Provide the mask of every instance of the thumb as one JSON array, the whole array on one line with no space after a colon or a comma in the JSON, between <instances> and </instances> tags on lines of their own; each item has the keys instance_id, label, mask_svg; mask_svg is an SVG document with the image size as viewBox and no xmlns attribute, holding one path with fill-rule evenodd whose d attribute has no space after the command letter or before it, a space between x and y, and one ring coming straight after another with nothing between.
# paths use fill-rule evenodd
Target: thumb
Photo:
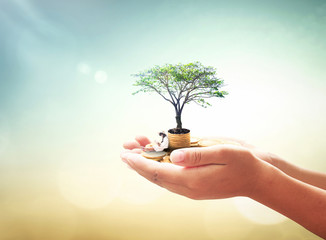
<instances>
[{"instance_id":1,"label":"thumb","mask_svg":"<svg viewBox=\"0 0 326 240\"><path fill-rule=\"evenodd\" d=\"M211 147L191 148L187 148L175 150L171 153L170 158L173 163L178 165L187 166L197 166L211 164L227 164L230 157L230 147L226 145L216 145Z\"/></svg>"}]
</instances>

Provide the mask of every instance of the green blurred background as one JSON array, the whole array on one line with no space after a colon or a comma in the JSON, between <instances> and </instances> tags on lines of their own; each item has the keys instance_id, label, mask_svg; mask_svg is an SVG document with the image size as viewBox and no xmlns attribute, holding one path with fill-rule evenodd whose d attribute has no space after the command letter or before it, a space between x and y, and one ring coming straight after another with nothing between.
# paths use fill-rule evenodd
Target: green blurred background
<instances>
[{"instance_id":1,"label":"green blurred background","mask_svg":"<svg viewBox=\"0 0 326 240\"><path fill-rule=\"evenodd\" d=\"M225 1L194 1L190 0L172 1L121 1L115 0L99 1L0 0L0 240L43 239L51 240L128 239L320 239L292 221L256 203L244 198L209 201L196 201L172 194L146 181L127 168L121 161L119 155L124 141L132 140L135 135L144 134L154 139L159 131L175 127L173 107L158 96L143 94L132 96L134 79L130 75L158 64L198 61L216 67L219 75L227 85L222 89L231 93L224 99L211 100L212 107L204 109L192 104L186 107L183 116L183 124L197 136L229 136L243 139L262 148L275 153L300 166L325 172L326 88L326 4L325 0Z\"/></svg>"}]
</instances>

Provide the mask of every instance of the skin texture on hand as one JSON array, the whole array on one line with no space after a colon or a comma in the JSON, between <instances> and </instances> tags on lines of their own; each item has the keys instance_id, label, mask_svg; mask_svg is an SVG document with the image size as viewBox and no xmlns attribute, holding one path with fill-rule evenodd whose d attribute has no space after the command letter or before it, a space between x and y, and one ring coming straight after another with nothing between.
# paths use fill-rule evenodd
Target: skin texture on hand
<instances>
[{"instance_id":1,"label":"skin texture on hand","mask_svg":"<svg viewBox=\"0 0 326 240\"><path fill-rule=\"evenodd\" d=\"M241 140L232 138L225 138L221 137L221 139L230 140L236 142L240 144L244 147L250 149L253 154L260 159L274 166L288 175L292 177L301 181L317 187L326 190L326 174L299 167L291 163L286 161L282 158L277 155L260 149L256 147Z\"/></svg>"},{"instance_id":2,"label":"skin texture on hand","mask_svg":"<svg viewBox=\"0 0 326 240\"><path fill-rule=\"evenodd\" d=\"M209 199L226 198L236 196L249 196L255 185L258 172L256 168L258 162L263 162L255 157L245 148L231 145L227 147L216 146L212 147L207 147L205 152L198 151L198 148L193 148L191 152L184 152L184 156L182 156L182 150L173 152L170 157L176 165L165 163L161 163L147 159L143 157L135 151L128 152L124 152L121 156L127 164L141 175L154 183L163 187L171 191L188 197L194 199ZM242 161L235 161L240 155L242 156Z\"/></svg>"},{"instance_id":3,"label":"skin texture on hand","mask_svg":"<svg viewBox=\"0 0 326 240\"><path fill-rule=\"evenodd\" d=\"M141 154L140 148L151 142L146 137L138 136L135 142L128 142L124 144L125 151L121 153L122 160L141 175L150 181L175 193L194 199L212 199L227 198L237 196L247 196L277 211L295 221L321 237L326 238L326 191L317 186L325 183L325 174L303 171L299 168L269 153L258 150L251 145L238 141L243 146L225 145L219 145L202 148L190 148L172 151L170 158L174 164L158 162L144 158ZM315 182L317 187L306 183ZM298 180L294 176L299 176Z\"/></svg>"},{"instance_id":4,"label":"skin texture on hand","mask_svg":"<svg viewBox=\"0 0 326 240\"><path fill-rule=\"evenodd\" d=\"M249 196L255 187L260 173L259 168L267 164L254 155L250 149L241 146L227 145L218 145L204 148L193 148L185 150L172 151L170 158L174 164L163 163L159 163L145 158L139 154L140 152L139 148L151 142L146 137L138 136L135 142L128 142L124 144L124 148L128 149L121 154L121 158L133 169L150 181L173 192L180 194L193 199L211 199L226 198L236 196Z\"/></svg>"}]
</instances>

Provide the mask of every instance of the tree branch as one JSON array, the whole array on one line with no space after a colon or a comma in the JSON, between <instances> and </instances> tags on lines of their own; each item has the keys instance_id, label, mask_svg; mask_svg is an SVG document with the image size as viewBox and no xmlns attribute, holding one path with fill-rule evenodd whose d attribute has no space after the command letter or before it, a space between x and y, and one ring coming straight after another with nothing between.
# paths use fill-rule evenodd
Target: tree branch
<instances>
[{"instance_id":1,"label":"tree branch","mask_svg":"<svg viewBox=\"0 0 326 240\"><path fill-rule=\"evenodd\" d=\"M159 91L154 87L150 85L144 85L151 88L156 92L163 98L167 101L174 105L175 103L171 101L171 100L167 98Z\"/></svg>"},{"instance_id":2,"label":"tree branch","mask_svg":"<svg viewBox=\"0 0 326 240\"><path fill-rule=\"evenodd\" d=\"M206 99L216 97L214 96L208 95L210 96L197 96L190 98L189 98L187 102L195 101L201 98L202 98Z\"/></svg>"},{"instance_id":3,"label":"tree branch","mask_svg":"<svg viewBox=\"0 0 326 240\"><path fill-rule=\"evenodd\" d=\"M177 104L178 102L176 96L172 93L171 92L169 88L169 84L168 86L169 83L167 74L165 74L166 80L165 84L164 84L173 102L173 104ZM176 101L174 101L175 98Z\"/></svg>"}]
</instances>

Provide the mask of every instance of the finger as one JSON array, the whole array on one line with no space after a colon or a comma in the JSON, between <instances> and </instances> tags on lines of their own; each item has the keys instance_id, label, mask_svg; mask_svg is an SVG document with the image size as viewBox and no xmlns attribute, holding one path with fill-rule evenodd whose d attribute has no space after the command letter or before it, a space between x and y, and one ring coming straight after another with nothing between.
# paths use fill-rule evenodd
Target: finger
<instances>
[{"instance_id":1,"label":"finger","mask_svg":"<svg viewBox=\"0 0 326 240\"><path fill-rule=\"evenodd\" d=\"M189 198L193 198L193 193L190 188L187 187L179 184L179 183L161 182L154 183L166 189L171 192L184 196Z\"/></svg>"},{"instance_id":2,"label":"finger","mask_svg":"<svg viewBox=\"0 0 326 240\"><path fill-rule=\"evenodd\" d=\"M132 149L139 148L141 147L139 143L134 141L128 141L130 142L125 142L123 145L124 148L126 149L130 149L130 150Z\"/></svg>"},{"instance_id":3,"label":"finger","mask_svg":"<svg viewBox=\"0 0 326 240\"><path fill-rule=\"evenodd\" d=\"M130 149L132 150L126 149L122 150L121 153L121 154L128 153L140 153L143 151L141 149L137 148L133 149Z\"/></svg>"},{"instance_id":4,"label":"finger","mask_svg":"<svg viewBox=\"0 0 326 240\"><path fill-rule=\"evenodd\" d=\"M169 179L165 179L162 177L162 173L158 174L152 173L147 171L142 168L135 168L135 166L131 167L129 167L145 178L155 184L166 189L171 192L188 197L189 198L193 198L193 193L192 189L188 187L185 183L188 181L181 181L180 179L174 178ZM165 165L169 166L172 164L168 163L158 163L161 165ZM186 172L183 177L185 178L190 176ZM178 181L176 182L171 182L173 181Z\"/></svg>"},{"instance_id":5,"label":"finger","mask_svg":"<svg viewBox=\"0 0 326 240\"><path fill-rule=\"evenodd\" d=\"M139 174L145 178L153 183L166 189L174 193L190 198L195 199L196 195L191 185L191 181L197 173L202 173L195 168L185 168L168 163L161 163L151 160L144 158L138 154L133 154L129 153L126 157L129 166ZM200 168L205 168L203 167L197 167Z\"/></svg>"},{"instance_id":6,"label":"finger","mask_svg":"<svg viewBox=\"0 0 326 240\"><path fill-rule=\"evenodd\" d=\"M185 196L192 199L201 199L208 198L203 190L203 183L207 183L211 181L212 176L216 175L224 176L223 171L226 166L214 165L207 165L195 167L187 168L182 167L167 163L160 163L144 158L138 154L130 154L127 158L130 165L137 173L144 177L148 180L155 184L160 186L174 193Z\"/></svg>"},{"instance_id":7,"label":"finger","mask_svg":"<svg viewBox=\"0 0 326 240\"><path fill-rule=\"evenodd\" d=\"M229 145L214 145L216 146L197 148L188 148L176 150L172 152L170 158L172 162L178 165L187 166L191 167L196 166L211 164L229 164L230 159L234 158L234 153L239 154L238 151L242 152L244 148L239 146Z\"/></svg>"},{"instance_id":8,"label":"finger","mask_svg":"<svg viewBox=\"0 0 326 240\"><path fill-rule=\"evenodd\" d=\"M208 197L203 188L203 183L210 182L212 177L217 173L223 177L223 173L225 166L211 165L207 165L195 167L187 168L167 163L159 163L155 161L149 160L141 156L141 155L129 152L121 156L126 159L129 166L142 176L148 180L170 191L187 197L193 199L204 199Z\"/></svg>"},{"instance_id":9,"label":"finger","mask_svg":"<svg viewBox=\"0 0 326 240\"><path fill-rule=\"evenodd\" d=\"M156 161L150 160L145 158L139 154L134 153L130 153L122 154L122 158L136 171L141 175L150 181L159 185L163 183L163 182L178 183L182 184L184 181L182 176L184 168L179 166L167 163L160 163Z\"/></svg>"},{"instance_id":10,"label":"finger","mask_svg":"<svg viewBox=\"0 0 326 240\"><path fill-rule=\"evenodd\" d=\"M141 146L145 147L146 145L151 143L151 141L145 136L136 136L135 140L136 138L136 140L140 145Z\"/></svg>"},{"instance_id":11,"label":"finger","mask_svg":"<svg viewBox=\"0 0 326 240\"><path fill-rule=\"evenodd\" d=\"M126 149L121 151L120 156L123 162L125 162L127 164L129 163L127 162L125 157L123 157L127 155L125 154L132 153L139 153L137 154L141 153L141 151L143 150L139 149L135 148L137 149L131 149L133 150Z\"/></svg>"}]
</instances>

